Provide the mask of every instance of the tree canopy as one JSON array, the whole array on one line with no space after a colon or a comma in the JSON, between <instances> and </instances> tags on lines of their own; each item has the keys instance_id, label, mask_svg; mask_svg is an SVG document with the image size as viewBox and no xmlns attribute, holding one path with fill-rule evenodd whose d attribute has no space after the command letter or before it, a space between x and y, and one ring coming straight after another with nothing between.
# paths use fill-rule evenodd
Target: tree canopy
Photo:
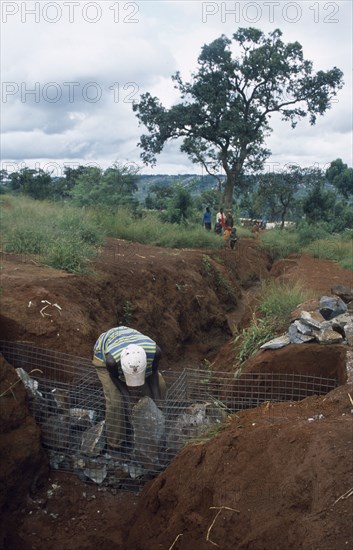
<instances>
[{"instance_id":1,"label":"tree canopy","mask_svg":"<svg viewBox=\"0 0 353 550\"><path fill-rule=\"evenodd\" d=\"M271 172L264 174L259 177L259 187L257 193L258 200L270 213L270 217L271 221L280 215L281 223L281 228L283 229L287 213L293 206L295 201L295 196L299 186L303 179L303 172L297 165L290 165L280 173Z\"/></svg>"},{"instance_id":2,"label":"tree canopy","mask_svg":"<svg viewBox=\"0 0 353 550\"><path fill-rule=\"evenodd\" d=\"M132 203L134 200L132 195L137 191L137 178L138 169L131 165L121 165L115 163L104 171L97 167L87 167L80 173L70 194L75 203L81 206L97 205L110 206L114 207L124 204Z\"/></svg>"},{"instance_id":3,"label":"tree canopy","mask_svg":"<svg viewBox=\"0 0 353 550\"><path fill-rule=\"evenodd\" d=\"M180 91L181 101L168 109L159 100L148 92L141 95L140 101L133 104L133 109L141 124L146 126L148 133L142 135L139 144L142 150L141 157L144 163L154 165L159 154L167 141L182 138L181 151L185 152L194 163L200 163L213 177L223 168L226 178L221 203L228 208L232 204L234 188L238 187L238 180L243 169L259 170L270 153L264 146L265 140L271 130L269 120L274 113L280 113L284 121L289 121L294 129L299 119L309 116L310 124L314 125L318 115L323 115L331 106L331 101L343 84L343 72L335 66L331 70L314 72L312 62L304 59L302 47L298 42L285 44L282 40L282 33L278 28L266 36L261 30L254 28L240 28L230 39L223 35L201 49L196 72L192 74L191 82L183 82L179 71L172 77L176 88Z\"/></svg>"},{"instance_id":4,"label":"tree canopy","mask_svg":"<svg viewBox=\"0 0 353 550\"><path fill-rule=\"evenodd\" d=\"M326 176L329 182L333 184L343 196L347 199L351 196L353 196L353 168L349 168L347 164L343 163L342 159L336 159L330 163L330 167L326 170Z\"/></svg>"}]
</instances>

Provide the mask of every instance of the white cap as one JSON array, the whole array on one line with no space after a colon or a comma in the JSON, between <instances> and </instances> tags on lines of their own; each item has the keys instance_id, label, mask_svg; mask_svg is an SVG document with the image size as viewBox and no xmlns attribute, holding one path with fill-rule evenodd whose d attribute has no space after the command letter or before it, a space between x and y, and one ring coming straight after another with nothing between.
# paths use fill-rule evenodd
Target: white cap
<instances>
[{"instance_id":1,"label":"white cap","mask_svg":"<svg viewBox=\"0 0 353 550\"><path fill-rule=\"evenodd\" d=\"M142 347L134 344L130 344L122 350L120 359L122 368L127 386L135 387L144 385L145 381L145 374L147 362L146 352Z\"/></svg>"}]
</instances>

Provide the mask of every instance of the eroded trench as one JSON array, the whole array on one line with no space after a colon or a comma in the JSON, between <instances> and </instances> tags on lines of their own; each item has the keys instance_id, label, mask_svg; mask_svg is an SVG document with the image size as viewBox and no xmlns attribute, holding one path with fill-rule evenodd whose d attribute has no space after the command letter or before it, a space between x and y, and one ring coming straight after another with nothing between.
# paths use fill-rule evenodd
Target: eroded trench
<instances>
[{"instance_id":1,"label":"eroded trench","mask_svg":"<svg viewBox=\"0 0 353 550\"><path fill-rule=\"evenodd\" d=\"M257 407L267 402L297 401L313 395L324 395L339 385L344 384L347 378L345 356L345 351L336 345L325 349L317 345L298 346L294 349L277 350L261 364L255 365L235 379L232 373L211 371L203 368L195 369L187 368L180 372L170 371L165 373L168 390L167 397L162 408L158 409L149 398L135 398L135 405L139 402L139 413L132 417L125 450L112 455L107 447L105 437L105 405L103 393L95 371L88 360L16 342L1 342L0 347L5 358L16 369L28 392L30 409L40 427L42 444L46 450L51 468L76 474L83 481L111 487L136 490L142 488L145 482L164 470L171 460L186 443L205 437L208 431L239 410ZM268 416L268 422L279 420Z\"/></svg>"},{"instance_id":2,"label":"eroded trench","mask_svg":"<svg viewBox=\"0 0 353 550\"><path fill-rule=\"evenodd\" d=\"M189 334L184 340L183 368L177 370L169 369L164 372L168 389L167 398L161 410L147 400L130 424L129 436L124 452L112 456L107 447L105 437L105 404L102 389L91 360L27 343L15 341L0 341L0 350L8 362L14 367L24 383L29 397L30 409L40 427L42 444L46 450L51 468L77 474L81 480L118 488L141 488L145 482L166 468L170 461L187 442L206 436L207 432L226 418L242 409L258 407L267 402L297 401L313 395L323 395L347 381L346 350L341 346L322 346L315 344L290 345L281 349L268 351L255 357L236 378L232 369L223 370L224 345L231 336L230 324L235 322L243 328L249 321L245 305L256 291L259 280L251 274L238 300L227 298L227 284L218 289L224 308L221 316L214 308L203 309L204 320L196 310L198 332L192 333L192 315L182 307L189 299L188 308L192 307L189 294L191 280L184 277L170 282L165 275L166 293L171 292L170 300ZM218 336L219 354L213 343L214 368L195 359L205 350L210 339L210 329ZM209 277L212 265L202 257L208 287L220 282L225 272L217 273L213 264L212 281ZM156 299L149 300L163 312L165 302L158 303L157 288ZM199 304L200 288L193 292L194 305ZM168 346L168 335L161 328L160 339ZM160 310L154 309L149 314L149 319L156 317ZM143 275L147 287L150 273L146 271ZM170 322L177 338L176 321ZM229 327L223 336L219 336L225 327ZM200 338L207 344L200 347ZM268 417L269 423L277 420L272 417ZM126 297L131 291L126 287ZM153 275L150 285L154 285Z\"/></svg>"}]
</instances>

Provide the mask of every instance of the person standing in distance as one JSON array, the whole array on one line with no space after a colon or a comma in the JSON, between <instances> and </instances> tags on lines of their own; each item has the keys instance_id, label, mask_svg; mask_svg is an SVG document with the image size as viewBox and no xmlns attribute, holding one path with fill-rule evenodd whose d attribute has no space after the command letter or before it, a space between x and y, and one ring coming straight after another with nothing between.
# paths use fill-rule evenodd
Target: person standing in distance
<instances>
[{"instance_id":1,"label":"person standing in distance","mask_svg":"<svg viewBox=\"0 0 353 550\"><path fill-rule=\"evenodd\" d=\"M202 222L206 230L210 231L211 229L211 215L210 208L208 207L206 207L206 209L203 215Z\"/></svg>"},{"instance_id":2,"label":"person standing in distance","mask_svg":"<svg viewBox=\"0 0 353 550\"><path fill-rule=\"evenodd\" d=\"M220 210L217 214L216 219L216 223L220 225L221 225L222 229L222 234L225 226L225 217L224 213L223 208L220 208Z\"/></svg>"}]
</instances>

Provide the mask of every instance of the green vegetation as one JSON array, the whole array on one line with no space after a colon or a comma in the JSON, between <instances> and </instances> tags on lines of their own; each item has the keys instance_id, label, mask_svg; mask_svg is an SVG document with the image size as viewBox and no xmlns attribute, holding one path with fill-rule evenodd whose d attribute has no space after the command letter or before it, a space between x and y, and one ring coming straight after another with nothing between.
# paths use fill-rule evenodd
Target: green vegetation
<instances>
[{"instance_id":1,"label":"green vegetation","mask_svg":"<svg viewBox=\"0 0 353 550\"><path fill-rule=\"evenodd\" d=\"M271 280L262 284L261 292L261 296L258 308L265 319L270 319L271 323L275 323L278 331L285 330L290 322L290 314L298 305L312 297L310 293L305 290L301 285L289 285L284 282L280 282Z\"/></svg>"},{"instance_id":2,"label":"green vegetation","mask_svg":"<svg viewBox=\"0 0 353 550\"><path fill-rule=\"evenodd\" d=\"M301 303L311 298L311 294L304 289L299 285L288 285L285 283L278 284L278 282L271 281L263 283L260 294L260 298L258 306L258 315L254 314L251 325L235 336L233 341L236 358L236 363L235 376L239 375L242 369L243 363L258 351L261 345L277 336L287 329L290 319L291 312Z\"/></svg>"},{"instance_id":3,"label":"green vegetation","mask_svg":"<svg viewBox=\"0 0 353 550\"><path fill-rule=\"evenodd\" d=\"M328 226L324 223L310 225L304 222L296 228L283 230L277 229L265 232L261 236L261 242L266 251L271 257L274 260L286 258L291 254L307 253L315 257L334 260L344 269L353 269L353 230L347 230L338 234L331 234Z\"/></svg>"},{"instance_id":4,"label":"green vegetation","mask_svg":"<svg viewBox=\"0 0 353 550\"><path fill-rule=\"evenodd\" d=\"M205 274L208 278L212 280L214 285L216 289L225 291L229 297L234 297L234 290L227 280L226 280L215 266L211 262L209 256L203 254L202 261L202 266Z\"/></svg>"},{"instance_id":5,"label":"green vegetation","mask_svg":"<svg viewBox=\"0 0 353 550\"><path fill-rule=\"evenodd\" d=\"M319 239L307 245L302 251L305 252L315 257L329 259L338 262L341 267L345 269L349 269L353 270L353 231L347 231L342 234L329 236L331 238Z\"/></svg>"},{"instance_id":6,"label":"green vegetation","mask_svg":"<svg viewBox=\"0 0 353 550\"><path fill-rule=\"evenodd\" d=\"M163 247L184 248L219 249L224 248L224 241L212 231L208 233L201 225L199 219L200 213L194 210L189 213L190 218L181 223L172 223L162 220L159 212L122 206L116 209L101 206L80 208L64 202L39 201L23 195L4 195L0 196L1 206L1 218L2 250L6 252L36 255L36 260L46 265L72 272L83 272L89 270L91 261L99 252L106 236L121 238L131 242L137 242ZM323 222L313 225L303 222L298 227L284 230L276 229L262 233L260 243L273 259L286 258L289 254L305 252L316 257L332 259L338 262L344 268L353 269L353 230L347 230L339 234L331 235L329 226ZM216 277L215 282L219 287L226 287L221 276L215 272L206 254L203 258L205 273ZM239 238L252 236L249 230L238 226Z\"/></svg>"},{"instance_id":7,"label":"green vegetation","mask_svg":"<svg viewBox=\"0 0 353 550\"><path fill-rule=\"evenodd\" d=\"M247 360L259 350L260 346L276 336L276 327L271 318L256 318L254 314L251 325L247 328L242 330L240 334L236 335L233 340L236 359L236 367L235 374L238 375L241 371L242 366L246 360Z\"/></svg>"},{"instance_id":8,"label":"green vegetation","mask_svg":"<svg viewBox=\"0 0 353 550\"><path fill-rule=\"evenodd\" d=\"M1 220L2 248L4 252L23 254L34 254L37 261L45 265L70 272L84 272L89 270L89 260L97 254L99 246L103 243L104 231L92 212L81 210L71 206L54 204L44 201L39 202L23 196L13 197L3 195L1 202Z\"/></svg>"},{"instance_id":9,"label":"green vegetation","mask_svg":"<svg viewBox=\"0 0 353 550\"><path fill-rule=\"evenodd\" d=\"M226 180L221 199L224 208L232 208L234 189L239 190L243 170L259 171L270 154L269 150L265 148L265 140L271 131L270 124L272 116L277 113L294 128L297 122L308 115L311 125L331 107L332 100L343 85L343 72L336 67L326 71L320 70L315 74L312 61L304 59L302 47L298 42L284 44L281 31L277 28L267 35L257 28L240 28L229 38L223 35L202 47L198 60L198 65L189 82L184 82L179 72L171 77L179 91L181 100L170 108L164 107L159 99L147 92L142 94L140 102L134 102L132 107L140 122L148 131L140 137L141 157L145 164L154 165L166 142L177 139L182 139L180 150L188 155L192 162L202 166L209 175L217 176L223 168L226 174Z\"/></svg>"},{"instance_id":10,"label":"green vegetation","mask_svg":"<svg viewBox=\"0 0 353 550\"><path fill-rule=\"evenodd\" d=\"M133 319L134 309L134 307L131 301L127 300L126 300L123 307L123 312L124 312L122 324L128 326L132 323Z\"/></svg>"},{"instance_id":11,"label":"green vegetation","mask_svg":"<svg viewBox=\"0 0 353 550\"><path fill-rule=\"evenodd\" d=\"M2 251L11 253L36 255L36 261L51 267L77 273L89 270L91 260L98 254L105 237L110 236L152 245L175 248L221 248L224 244L222 240L212 232L207 232L199 224L191 223L180 225L176 223L162 222L156 212L140 211L135 213L126 207L121 207L116 209L97 207L80 208L64 203L53 203L46 201L37 201L25 196L1 195L1 209Z\"/></svg>"}]
</instances>

